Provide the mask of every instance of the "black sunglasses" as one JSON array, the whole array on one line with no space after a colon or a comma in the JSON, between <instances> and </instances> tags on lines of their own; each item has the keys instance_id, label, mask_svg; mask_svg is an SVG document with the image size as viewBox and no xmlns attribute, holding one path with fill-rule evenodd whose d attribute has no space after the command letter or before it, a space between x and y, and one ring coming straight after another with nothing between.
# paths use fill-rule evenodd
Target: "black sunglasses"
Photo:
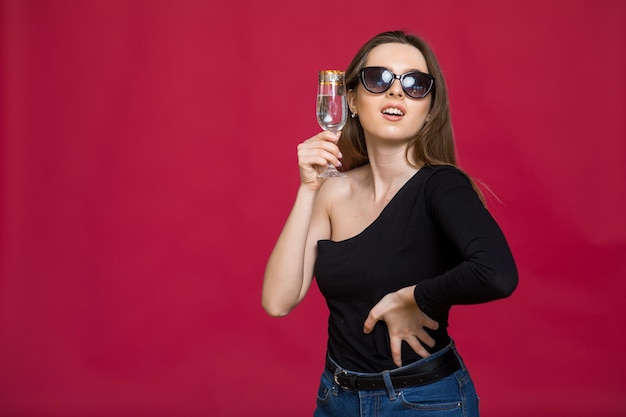
<instances>
[{"instance_id":1,"label":"black sunglasses","mask_svg":"<svg viewBox=\"0 0 626 417\"><path fill-rule=\"evenodd\" d=\"M383 67L364 67L360 73L360 79L362 84L367 91L375 94L379 94L388 90L396 79L400 80L402 89L409 97L417 99L423 98L430 93L434 86L435 80L431 75L417 71L411 71L401 75L396 75L391 71Z\"/></svg>"}]
</instances>

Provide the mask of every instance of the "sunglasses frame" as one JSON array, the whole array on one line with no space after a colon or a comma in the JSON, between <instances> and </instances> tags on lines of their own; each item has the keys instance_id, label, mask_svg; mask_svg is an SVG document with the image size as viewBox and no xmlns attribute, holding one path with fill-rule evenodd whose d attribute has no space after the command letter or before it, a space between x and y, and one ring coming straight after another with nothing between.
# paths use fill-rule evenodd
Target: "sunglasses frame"
<instances>
[{"instance_id":1,"label":"sunglasses frame","mask_svg":"<svg viewBox=\"0 0 626 417\"><path fill-rule=\"evenodd\" d=\"M361 69L359 75L360 81L364 88L369 92L375 94L381 94L389 90L395 81L396 80L400 80L401 87L405 94L409 97L416 99L420 99L426 97L433 89L435 85L435 79L429 74L421 72L416 70L410 71L401 75L397 75L390 70L384 67L378 66L371 66L369 67L365 67ZM380 91L373 91L368 88L365 83L364 75L366 70L379 69L389 72L392 75L393 79L384 90ZM415 97L408 92L404 85L404 81L405 77L412 74L418 74L427 78L430 82L428 87L425 93L421 96ZM381 71L382 76L383 71Z\"/></svg>"}]
</instances>

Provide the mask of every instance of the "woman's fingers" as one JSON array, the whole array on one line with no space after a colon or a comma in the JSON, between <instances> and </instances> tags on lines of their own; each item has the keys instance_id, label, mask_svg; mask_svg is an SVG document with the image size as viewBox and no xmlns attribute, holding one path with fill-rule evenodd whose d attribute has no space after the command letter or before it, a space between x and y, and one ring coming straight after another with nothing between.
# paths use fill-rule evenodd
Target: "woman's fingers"
<instances>
[{"instance_id":1,"label":"woman's fingers","mask_svg":"<svg viewBox=\"0 0 626 417\"><path fill-rule=\"evenodd\" d=\"M312 167L317 165L325 167L330 163L336 166L341 166L341 161L337 158L333 152L322 148L305 148L298 151L299 165L304 168Z\"/></svg>"},{"instance_id":2,"label":"woman's fingers","mask_svg":"<svg viewBox=\"0 0 626 417\"><path fill-rule=\"evenodd\" d=\"M321 184L317 177L318 173L327 168L328 164L332 164L336 166L341 166L341 153L337 145L338 136L330 132L322 132L300 143L297 148L298 156L298 162L300 169L302 183L313 184L316 188Z\"/></svg>"},{"instance_id":3,"label":"woman's fingers","mask_svg":"<svg viewBox=\"0 0 626 417\"><path fill-rule=\"evenodd\" d=\"M383 320L386 324L390 343L392 358L396 366L401 366L401 349L403 340L420 356L425 357L430 355L425 346L435 347L435 341L426 329L436 330L439 328L439 323L429 317L417 306L412 295L411 286L396 292L385 295L370 311L364 323L363 331L367 334L371 333L377 322Z\"/></svg>"},{"instance_id":4,"label":"woman's fingers","mask_svg":"<svg viewBox=\"0 0 626 417\"><path fill-rule=\"evenodd\" d=\"M430 353L426 349L420 342L420 341L417 337L397 338L392 337L390 340L390 344L392 356L393 361L396 366L401 367L402 365L402 360L401 349L403 341L407 343L420 357L424 358L430 356Z\"/></svg>"}]
</instances>

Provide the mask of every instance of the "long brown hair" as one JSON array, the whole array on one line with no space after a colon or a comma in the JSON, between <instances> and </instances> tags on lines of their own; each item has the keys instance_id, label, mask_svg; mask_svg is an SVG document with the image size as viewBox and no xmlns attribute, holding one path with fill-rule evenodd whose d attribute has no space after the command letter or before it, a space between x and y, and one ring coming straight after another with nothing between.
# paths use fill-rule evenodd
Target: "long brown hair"
<instances>
[{"instance_id":1,"label":"long brown hair","mask_svg":"<svg viewBox=\"0 0 626 417\"><path fill-rule=\"evenodd\" d=\"M432 92L431 108L428 121L411 141L407 147L407 161L412 160L421 165L427 166L440 165L451 165L457 167L454 137L450 114L448 95L445 80L435 54L425 40L403 31L389 31L378 34L361 47L346 70L345 79L347 90L355 90L360 87L359 73L365 65L370 51L378 46L389 43L399 43L413 46L423 54L430 74L436 80ZM369 162L363 129L358 118L349 118L341 134L339 146L343 155L342 162L344 170L355 168L364 165ZM470 178L474 188L482 200L482 193ZM410 151L412 158L408 158Z\"/></svg>"}]
</instances>

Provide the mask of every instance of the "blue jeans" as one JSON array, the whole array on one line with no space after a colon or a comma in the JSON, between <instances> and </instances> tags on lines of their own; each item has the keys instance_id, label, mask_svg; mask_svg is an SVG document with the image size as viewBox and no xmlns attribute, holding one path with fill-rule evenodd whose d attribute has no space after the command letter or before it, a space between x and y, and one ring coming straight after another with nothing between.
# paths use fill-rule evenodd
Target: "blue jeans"
<instances>
[{"instance_id":1,"label":"blue jeans","mask_svg":"<svg viewBox=\"0 0 626 417\"><path fill-rule=\"evenodd\" d=\"M455 352L461 364L461 368L451 375L435 382L421 386L395 389L389 383L387 389L375 390L347 391L336 385L333 380L333 374L326 369L322 375L317 398L317 407L314 413L314 417L365 417L374 416L378 417L391 416L396 417L409 416L432 417L479 417L478 398L471 378L452 341L449 346L424 359L420 360L420 364L430 360L451 349ZM408 370L416 364L412 364L397 369ZM383 374L360 374L370 376Z\"/></svg>"}]
</instances>

